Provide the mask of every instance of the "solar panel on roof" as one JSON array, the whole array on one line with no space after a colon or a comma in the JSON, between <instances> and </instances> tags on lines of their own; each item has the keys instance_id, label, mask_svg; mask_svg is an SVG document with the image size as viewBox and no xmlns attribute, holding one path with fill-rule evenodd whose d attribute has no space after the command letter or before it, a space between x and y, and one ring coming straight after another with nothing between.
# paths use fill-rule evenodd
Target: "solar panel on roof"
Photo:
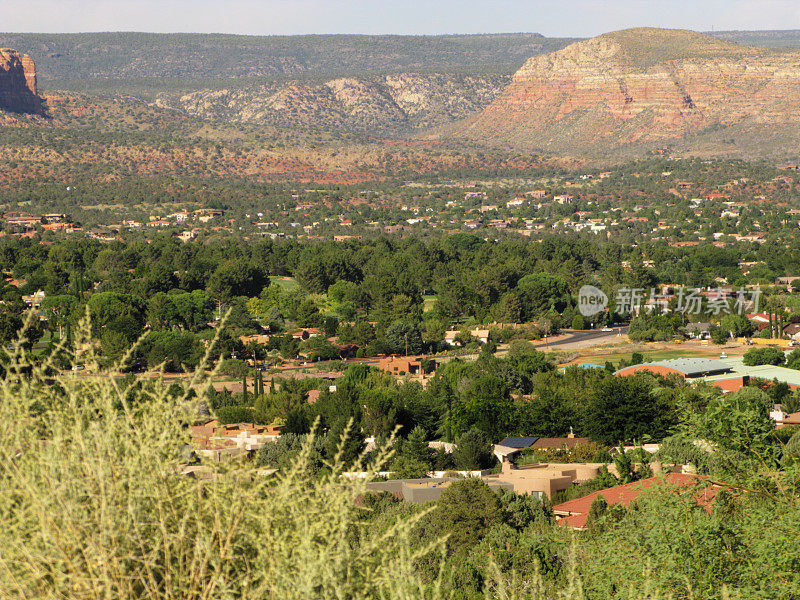
<instances>
[{"instance_id":1,"label":"solar panel on roof","mask_svg":"<svg viewBox=\"0 0 800 600\"><path fill-rule=\"evenodd\" d=\"M513 448L527 448L533 445L540 438L537 436L518 436L516 437L508 437L501 441L498 445Z\"/></svg>"}]
</instances>

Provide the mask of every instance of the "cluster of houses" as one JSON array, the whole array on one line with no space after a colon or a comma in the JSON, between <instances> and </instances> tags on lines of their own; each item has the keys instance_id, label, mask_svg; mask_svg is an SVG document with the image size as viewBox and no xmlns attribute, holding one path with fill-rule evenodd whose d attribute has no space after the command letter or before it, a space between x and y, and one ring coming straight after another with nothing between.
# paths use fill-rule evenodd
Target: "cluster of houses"
<instances>
[{"instance_id":1,"label":"cluster of houses","mask_svg":"<svg viewBox=\"0 0 800 600\"><path fill-rule=\"evenodd\" d=\"M437 500L449 486L467 476L479 478L495 491L510 490L520 494L530 494L538 498L552 499L558 492L596 478L604 469L616 475L614 463L537 463L516 467L509 458L523 449L571 448L589 441L571 435L566 438L547 438L527 437L507 438L495 447L495 454L502 460L500 473L485 471L451 473L433 472L428 477L412 479L393 479L366 483L367 492L388 492L405 501L420 504ZM603 496L608 504L628 505L644 492L662 486L693 488L697 503L710 507L716 493L721 487L691 473L684 473L676 466L669 467L653 461L649 466L656 475L636 482L605 489L574 500L556 504L553 508L559 524L578 529L586 528L590 507L597 496ZM191 453L212 462L220 462L239 457L251 456L266 444L275 442L280 436L280 427L247 423L220 424L217 420L210 419L191 427L192 445ZM201 476L200 468L191 459L181 471L187 475ZM431 447L441 446L451 453L456 445L431 441ZM349 473L350 477L361 477L362 473ZM383 474L391 477L390 471Z\"/></svg>"},{"instance_id":2,"label":"cluster of houses","mask_svg":"<svg viewBox=\"0 0 800 600\"><path fill-rule=\"evenodd\" d=\"M126 230L151 229L182 227L189 223L206 224L221 217L224 213L218 209L203 208L192 211L179 211L163 217L151 215L147 221L124 220L117 224L111 224L93 227L87 229L73 222L70 215L62 213L48 213L36 215L16 212L3 213L2 222L4 230L0 231L0 235L11 235L25 237L33 237L42 232L81 233L93 239L104 242L119 241L123 240L121 233ZM176 237L185 242L196 238L202 230L199 226L175 233Z\"/></svg>"},{"instance_id":3,"label":"cluster of houses","mask_svg":"<svg viewBox=\"0 0 800 600\"><path fill-rule=\"evenodd\" d=\"M233 457L251 455L268 443L276 441L280 435L280 428L270 425L258 425L251 423L220 424L216 419L210 419L191 427L191 434L194 450L199 455L214 462L222 462Z\"/></svg>"},{"instance_id":4,"label":"cluster of houses","mask_svg":"<svg viewBox=\"0 0 800 600\"><path fill-rule=\"evenodd\" d=\"M589 440L571 435L565 438L517 437L506 438L494 447L494 452L501 462L500 473L485 471L451 473L433 472L428 477L413 479L393 479L366 483L367 492L388 492L406 501L419 504L437 500L450 485L466 476L478 477L494 490L510 490L520 494L530 494L538 498L552 499L558 492L594 479L605 469L614 474L615 464L597 463L537 463L516 467L511 460L513 455L525 449L572 448ZM240 457L252 456L266 444L275 442L280 436L280 427L247 423L220 424L216 419L208 419L191 427L192 447L187 459L194 453L210 462L218 463ZM650 467L657 476L626 485L609 488L578 499L558 504L553 507L559 523L578 529L584 528L591 503L600 494L611 504L627 505L645 490L664 484L678 486L696 485L699 480L698 476L675 472L675 467L668 469L659 463L650 463ZM182 470L184 474L195 476L208 476L191 458ZM709 505L719 486L709 484L698 492ZM430 442L431 447L442 447L451 453L456 445L441 442ZM362 473L349 473L350 477L361 477Z\"/></svg>"},{"instance_id":5,"label":"cluster of houses","mask_svg":"<svg viewBox=\"0 0 800 600\"><path fill-rule=\"evenodd\" d=\"M39 229L43 231L62 231L68 233L82 230L82 228L71 221L70 215L62 213L50 213L34 215L17 212L8 212L3 214L2 218L6 230L0 231L0 235L11 235L21 237L32 237L38 233Z\"/></svg>"}]
</instances>

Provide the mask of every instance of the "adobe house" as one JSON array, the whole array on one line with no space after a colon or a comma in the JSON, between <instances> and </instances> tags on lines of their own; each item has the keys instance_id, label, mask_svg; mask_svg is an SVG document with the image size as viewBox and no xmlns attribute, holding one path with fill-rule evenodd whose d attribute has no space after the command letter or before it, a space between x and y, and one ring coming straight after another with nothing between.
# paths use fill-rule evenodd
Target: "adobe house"
<instances>
[{"instance_id":1,"label":"adobe house","mask_svg":"<svg viewBox=\"0 0 800 600\"><path fill-rule=\"evenodd\" d=\"M476 327L475 329L468 331L469 335L481 344L486 344L490 338L490 329L481 329ZM451 346L455 346L459 345L455 338L462 332L457 330L452 330L445 332L444 342Z\"/></svg>"},{"instance_id":2,"label":"adobe house","mask_svg":"<svg viewBox=\"0 0 800 600\"><path fill-rule=\"evenodd\" d=\"M322 330L318 328L305 328L298 331L291 333L293 338L299 340L306 340L310 338L322 336Z\"/></svg>"},{"instance_id":3,"label":"adobe house","mask_svg":"<svg viewBox=\"0 0 800 600\"><path fill-rule=\"evenodd\" d=\"M519 494L532 494L538 498L545 496L552 498L555 492L567 489L575 482L588 481L598 476L604 464L600 463L540 464L532 464L517 468L509 461L504 461L501 466L501 473L486 477L484 481L498 480L510 484L515 492Z\"/></svg>"},{"instance_id":4,"label":"adobe house","mask_svg":"<svg viewBox=\"0 0 800 600\"><path fill-rule=\"evenodd\" d=\"M439 478L425 478L394 480L379 482L370 482L365 485L368 492L388 492L403 500L417 504L421 504L438 500L444 490L454 482L464 480L459 477L443 477ZM506 482L496 480L492 481L484 479L493 491L498 492L503 489L511 490L512 486Z\"/></svg>"},{"instance_id":5,"label":"adobe house","mask_svg":"<svg viewBox=\"0 0 800 600\"><path fill-rule=\"evenodd\" d=\"M393 355L380 359L378 366L380 370L386 371L395 375L407 374L416 375L422 375L430 372L434 370L436 366L435 361L430 360L427 372L423 367L423 363L424 357L407 357Z\"/></svg>"},{"instance_id":6,"label":"adobe house","mask_svg":"<svg viewBox=\"0 0 800 600\"><path fill-rule=\"evenodd\" d=\"M191 432L193 443L199 455L218 462L225 459L244 454L251 454L261 448L265 443L274 442L280 435L280 428L270 425L263 425L248 423L220 424L215 418L191 427Z\"/></svg>"},{"instance_id":7,"label":"adobe house","mask_svg":"<svg viewBox=\"0 0 800 600\"><path fill-rule=\"evenodd\" d=\"M496 479L510 484L515 492L519 494L534 494L538 499L544 495L551 499L556 492L567 489L574 484L579 484L596 478L604 467L613 475L619 476L615 465L603 463L546 463L532 464L516 467L511 461L503 461L500 474L490 475L482 479L488 482ZM648 463L653 473L658 474L675 467L666 466L659 462ZM639 464L635 464L633 468L638 469Z\"/></svg>"}]
</instances>

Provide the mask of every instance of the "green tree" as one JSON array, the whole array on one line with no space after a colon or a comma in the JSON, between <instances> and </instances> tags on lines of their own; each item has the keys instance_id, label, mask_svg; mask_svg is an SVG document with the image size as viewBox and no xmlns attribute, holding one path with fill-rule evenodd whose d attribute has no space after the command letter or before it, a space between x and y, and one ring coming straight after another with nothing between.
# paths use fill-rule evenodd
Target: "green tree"
<instances>
[{"instance_id":1,"label":"green tree","mask_svg":"<svg viewBox=\"0 0 800 600\"><path fill-rule=\"evenodd\" d=\"M63 338L63 329L72 318L78 303L77 299L71 295L59 295L55 296L46 296L42 302L41 309L47 319L49 327L54 331L57 329L59 333L59 338Z\"/></svg>"},{"instance_id":2,"label":"green tree","mask_svg":"<svg viewBox=\"0 0 800 600\"><path fill-rule=\"evenodd\" d=\"M749 366L762 365L783 365L786 360L786 356L783 350L779 348L769 347L762 347L760 348L754 348L745 353L742 360L744 364Z\"/></svg>"},{"instance_id":3,"label":"green tree","mask_svg":"<svg viewBox=\"0 0 800 600\"><path fill-rule=\"evenodd\" d=\"M729 314L722 317L719 322L719 327L728 334L732 333L734 337L741 337L751 335L754 329L752 322L742 315L734 314Z\"/></svg>"},{"instance_id":4,"label":"green tree","mask_svg":"<svg viewBox=\"0 0 800 600\"><path fill-rule=\"evenodd\" d=\"M432 452L428 445L426 432L422 426L417 425L403 442L401 447L400 456L422 463L426 465L430 466L432 461Z\"/></svg>"},{"instance_id":5,"label":"green tree","mask_svg":"<svg viewBox=\"0 0 800 600\"><path fill-rule=\"evenodd\" d=\"M268 280L264 273L251 264L246 258L228 260L220 265L210 276L206 288L211 296L219 300L228 301L235 296L256 297Z\"/></svg>"},{"instance_id":6,"label":"green tree","mask_svg":"<svg viewBox=\"0 0 800 600\"><path fill-rule=\"evenodd\" d=\"M327 460L332 461L338 457L347 468L356 464L365 447L364 437L360 427L355 421L351 422L346 416L336 419L325 437L324 453Z\"/></svg>"},{"instance_id":7,"label":"green tree","mask_svg":"<svg viewBox=\"0 0 800 600\"><path fill-rule=\"evenodd\" d=\"M18 333L23 326L22 318L17 314L6 311L0 311L0 341L5 344L18 338Z\"/></svg>"},{"instance_id":8,"label":"green tree","mask_svg":"<svg viewBox=\"0 0 800 600\"><path fill-rule=\"evenodd\" d=\"M391 469L394 479L413 479L426 477L430 469L430 465L426 462L420 461L405 455L400 455L391 463Z\"/></svg>"},{"instance_id":9,"label":"green tree","mask_svg":"<svg viewBox=\"0 0 800 600\"><path fill-rule=\"evenodd\" d=\"M503 522L503 509L496 493L490 489L488 485L479 479L471 478L454 482L444 490L428 520L434 531L448 531L447 550L450 555L464 555L481 541L491 528Z\"/></svg>"},{"instance_id":10,"label":"green tree","mask_svg":"<svg viewBox=\"0 0 800 600\"><path fill-rule=\"evenodd\" d=\"M92 321L92 330L97 337L102 330L114 322L118 324L112 328L126 334L129 338L136 339L144 326L144 305L141 299L132 295L113 292L97 292L90 297L87 304ZM124 321L126 325L120 325Z\"/></svg>"},{"instance_id":11,"label":"green tree","mask_svg":"<svg viewBox=\"0 0 800 600\"><path fill-rule=\"evenodd\" d=\"M397 354L417 354L422 352L422 338L419 329L416 324L409 320L405 319L394 320L384 332L384 338L392 353Z\"/></svg>"},{"instance_id":12,"label":"green tree","mask_svg":"<svg viewBox=\"0 0 800 600\"><path fill-rule=\"evenodd\" d=\"M295 317L296 323L302 327L316 327L321 323L322 317L316 305L312 299L308 298L300 303L296 310Z\"/></svg>"},{"instance_id":13,"label":"green tree","mask_svg":"<svg viewBox=\"0 0 800 600\"><path fill-rule=\"evenodd\" d=\"M599 526L598 521L607 513L609 506L604 496L598 494L592 502L589 508L589 512L587 513L586 524L587 529L592 532L597 532Z\"/></svg>"},{"instance_id":14,"label":"green tree","mask_svg":"<svg viewBox=\"0 0 800 600\"><path fill-rule=\"evenodd\" d=\"M746 387L736 392L715 398L710 401L705 412L694 419L693 426L697 435L714 443L722 450L740 454L770 465L776 460L777 447L773 438L774 424L769 415L771 400L763 391L753 387Z\"/></svg>"},{"instance_id":15,"label":"green tree","mask_svg":"<svg viewBox=\"0 0 800 600\"><path fill-rule=\"evenodd\" d=\"M179 372L183 367L192 368L196 367L202 357L203 349L193 334L185 332L169 331L154 331L149 333L142 343L142 352L146 358L149 367L154 367L164 362L166 371Z\"/></svg>"},{"instance_id":16,"label":"green tree","mask_svg":"<svg viewBox=\"0 0 800 600\"><path fill-rule=\"evenodd\" d=\"M474 428L484 431L491 440L497 440L506 435L512 424L517 409L510 397L507 385L501 378L495 375L482 375L471 381L464 393L460 394L453 406L450 421L453 431L457 434L466 432Z\"/></svg>"},{"instance_id":17,"label":"green tree","mask_svg":"<svg viewBox=\"0 0 800 600\"><path fill-rule=\"evenodd\" d=\"M490 440L483 430L473 429L460 436L453 452L453 458L456 468L460 470L479 470L490 468L496 461L493 452L493 448Z\"/></svg>"},{"instance_id":18,"label":"green tree","mask_svg":"<svg viewBox=\"0 0 800 600\"><path fill-rule=\"evenodd\" d=\"M628 454L620 443L617 454L614 458L614 464L617 470L617 474L620 484L626 484L633 481L637 478L633 468L632 458Z\"/></svg>"},{"instance_id":19,"label":"green tree","mask_svg":"<svg viewBox=\"0 0 800 600\"><path fill-rule=\"evenodd\" d=\"M526 275L519 280L517 287L520 294L520 300L522 307L522 319L529 321L551 310L561 313L572 302L567 283L562 277L544 272L537 272Z\"/></svg>"},{"instance_id":20,"label":"green tree","mask_svg":"<svg viewBox=\"0 0 800 600\"><path fill-rule=\"evenodd\" d=\"M677 421L676 408L666 394L653 394L653 385L648 377L639 375L626 376L608 376L598 382L590 393L589 403L585 412L583 429L592 440L611 446L622 441L631 441L647 436L657 439L663 438Z\"/></svg>"}]
</instances>

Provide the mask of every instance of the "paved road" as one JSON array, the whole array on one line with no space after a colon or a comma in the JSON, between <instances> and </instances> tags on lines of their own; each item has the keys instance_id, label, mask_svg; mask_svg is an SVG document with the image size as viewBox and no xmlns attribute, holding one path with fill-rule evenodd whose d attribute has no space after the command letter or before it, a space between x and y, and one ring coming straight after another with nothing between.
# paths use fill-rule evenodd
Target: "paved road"
<instances>
[{"instance_id":1,"label":"paved road","mask_svg":"<svg viewBox=\"0 0 800 600\"><path fill-rule=\"evenodd\" d=\"M533 347L540 348L548 348L569 345L574 345L578 346L585 345L592 345L616 339L618 335L625 335L628 330L628 325L614 328L611 332L599 330L592 330L575 332L568 336L554 341L542 342L538 343Z\"/></svg>"}]
</instances>

